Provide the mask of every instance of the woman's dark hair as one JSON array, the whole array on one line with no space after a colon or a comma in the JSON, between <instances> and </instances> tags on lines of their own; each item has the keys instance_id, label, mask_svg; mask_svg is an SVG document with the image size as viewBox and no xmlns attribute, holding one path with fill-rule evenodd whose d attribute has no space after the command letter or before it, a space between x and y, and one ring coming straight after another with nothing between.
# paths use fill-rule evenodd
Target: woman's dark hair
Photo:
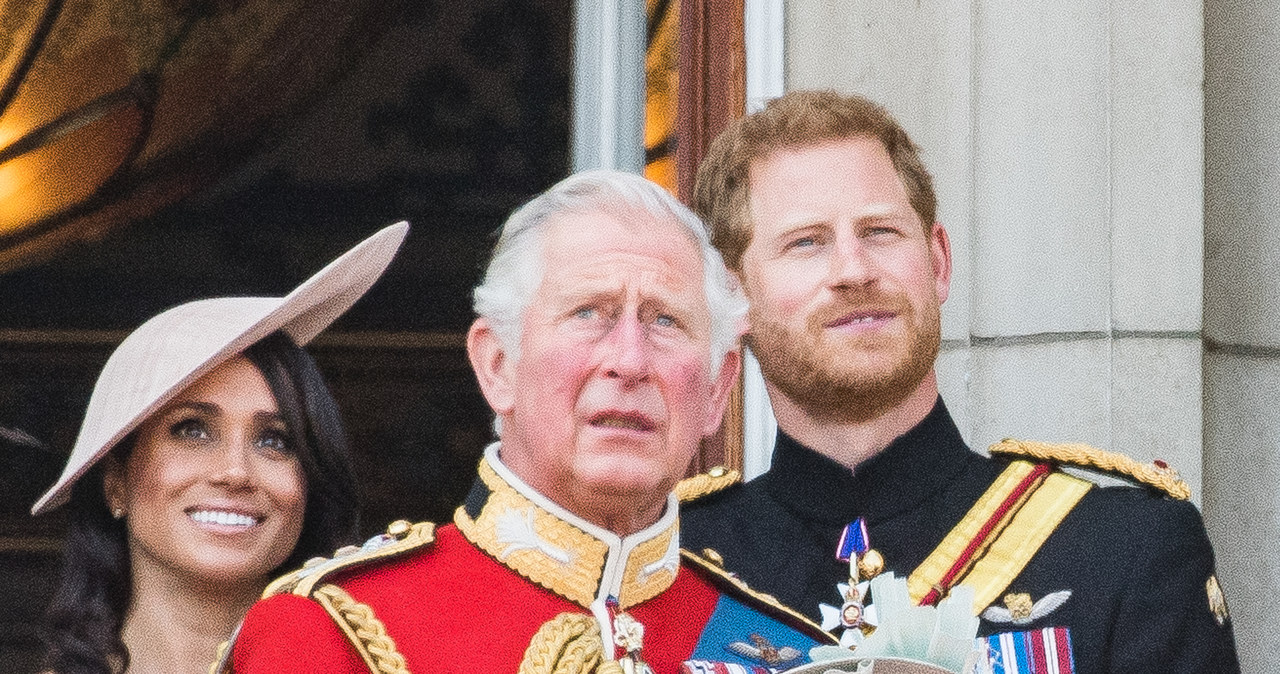
<instances>
[{"instance_id":1,"label":"woman's dark hair","mask_svg":"<svg viewBox=\"0 0 1280 674\"><path fill-rule=\"evenodd\" d=\"M69 525L62 561L61 578L46 612L43 638L47 649L47 667L57 674L110 674L127 669L129 658L120 634L131 593L131 574L125 523L111 516L103 491L104 461L93 467L74 485L67 507ZM134 443L132 434L119 443L113 451L112 460L125 460Z\"/></svg>"},{"instance_id":2,"label":"woman's dark hair","mask_svg":"<svg viewBox=\"0 0 1280 674\"><path fill-rule=\"evenodd\" d=\"M354 541L359 525L359 504L358 491L344 427L335 401L312 357L283 332L278 331L247 348L244 354L262 373L272 391L281 415L284 419L306 480L307 502L301 534L292 554L277 570L278 572L300 567L305 560L319 555L330 556L336 548Z\"/></svg>"},{"instance_id":3,"label":"woman's dark hair","mask_svg":"<svg viewBox=\"0 0 1280 674\"><path fill-rule=\"evenodd\" d=\"M131 597L131 574L125 522L112 518L103 491L103 469L107 461L126 461L135 439L130 434L74 485L67 507L69 524L59 582L45 616L46 667L57 674L111 674L127 669L129 658L120 634ZM312 357L283 332L276 332L251 346L243 353L264 376L273 394L306 479L307 503L300 537L291 555L274 573L296 568L309 557L332 554L335 548L354 541L358 529L359 511L358 492L344 428L335 402Z\"/></svg>"}]
</instances>

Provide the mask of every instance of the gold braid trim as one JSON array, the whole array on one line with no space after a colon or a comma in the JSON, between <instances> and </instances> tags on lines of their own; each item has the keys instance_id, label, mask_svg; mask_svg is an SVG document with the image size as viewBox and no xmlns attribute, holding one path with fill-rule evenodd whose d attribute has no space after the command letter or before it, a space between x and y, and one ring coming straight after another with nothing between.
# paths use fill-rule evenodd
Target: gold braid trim
<instances>
[{"instance_id":1,"label":"gold braid trim","mask_svg":"<svg viewBox=\"0 0 1280 674\"><path fill-rule=\"evenodd\" d=\"M232 640L228 639L220 643L217 649L214 660L210 665L208 669L208 674L233 674L229 656Z\"/></svg>"},{"instance_id":2,"label":"gold braid trim","mask_svg":"<svg viewBox=\"0 0 1280 674\"><path fill-rule=\"evenodd\" d=\"M291 593L300 596L309 596L316 585L333 574L381 560L399 556L433 544L435 524L430 522L413 523L403 520L397 520L388 525L386 533L374 539L382 539L367 549L355 546L347 546L336 551L333 558L317 557L305 562L303 568L288 573L271 582L263 592L262 598Z\"/></svg>"},{"instance_id":3,"label":"gold braid trim","mask_svg":"<svg viewBox=\"0 0 1280 674\"><path fill-rule=\"evenodd\" d=\"M592 615L565 612L543 624L531 639L518 670L518 674L621 674L622 670L619 664L604 656L604 647L601 637L599 625Z\"/></svg>"},{"instance_id":4,"label":"gold braid trim","mask_svg":"<svg viewBox=\"0 0 1280 674\"><path fill-rule=\"evenodd\" d=\"M1178 500L1189 500L1192 491L1172 468L1151 464L1143 464L1123 454L1101 450L1081 443L1057 444L1011 439L1006 439L989 447L991 454L1029 458L1061 465L1075 466L1123 476L1142 484L1153 487Z\"/></svg>"},{"instance_id":5,"label":"gold braid trim","mask_svg":"<svg viewBox=\"0 0 1280 674\"><path fill-rule=\"evenodd\" d=\"M741 481L741 475L739 471L718 466L708 471L682 480L677 483L674 490L679 502L684 503L705 497L723 490Z\"/></svg>"},{"instance_id":6,"label":"gold braid trim","mask_svg":"<svg viewBox=\"0 0 1280 674\"><path fill-rule=\"evenodd\" d=\"M403 655L399 654L391 637L387 635L385 627L375 616L371 607L356 600L338 586L327 584L315 589L312 596L323 606L356 649L361 658L374 674L409 674Z\"/></svg>"}]
</instances>

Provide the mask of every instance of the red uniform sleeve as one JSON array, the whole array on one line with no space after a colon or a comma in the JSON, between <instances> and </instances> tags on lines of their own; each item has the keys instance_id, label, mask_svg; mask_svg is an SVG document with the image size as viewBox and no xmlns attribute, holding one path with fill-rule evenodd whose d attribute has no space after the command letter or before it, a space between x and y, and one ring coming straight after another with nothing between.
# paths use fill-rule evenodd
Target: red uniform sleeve
<instances>
[{"instance_id":1,"label":"red uniform sleeve","mask_svg":"<svg viewBox=\"0 0 1280 674\"><path fill-rule=\"evenodd\" d=\"M236 639L233 652L233 666L235 674L297 674L336 673L367 674L368 670L356 651L323 608L313 600L293 595L278 595L258 602L250 609Z\"/></svg>"}]
</instances>

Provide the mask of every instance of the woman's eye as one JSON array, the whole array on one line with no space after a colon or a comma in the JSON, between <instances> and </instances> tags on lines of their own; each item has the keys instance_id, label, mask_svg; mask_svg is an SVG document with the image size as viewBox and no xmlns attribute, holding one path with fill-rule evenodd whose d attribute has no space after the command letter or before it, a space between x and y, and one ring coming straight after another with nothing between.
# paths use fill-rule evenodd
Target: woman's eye
<instances>
[{"instance_id":1,"label":"woman's eye","mask_svg":"<svg viewBox=\"0 0 1280 674\"><path fill-rule=\"evenodd\" d=\"M209 434L207 429L202 421L194 419L188 419L179 422L171 427L171 435L177 438L193 440L209 439Z\"/></svg>"},{"instance_id":2,"label":"woman's eye","mask_svg":"<svg viewBox=\"0 0 1280 674\"><path fill-rule=\"evenodd\" d=\"M257 444L261 447L272 449L281 452L289 452L291 448L287 435L284 431L271 430L263 433L260 437Z\"/></svg>"},{"instance_id":3,"label":"woman's eye","mask_svg":"<svg viewBox=\"0 0 1280 674\"><path fill-rule=\"evenodd\" d=\"M796 239L790 242L787 247L791 249L800 248L807 248L818 244L814 237L804 237L802 238Z\"/></svg>"}]
</instances>

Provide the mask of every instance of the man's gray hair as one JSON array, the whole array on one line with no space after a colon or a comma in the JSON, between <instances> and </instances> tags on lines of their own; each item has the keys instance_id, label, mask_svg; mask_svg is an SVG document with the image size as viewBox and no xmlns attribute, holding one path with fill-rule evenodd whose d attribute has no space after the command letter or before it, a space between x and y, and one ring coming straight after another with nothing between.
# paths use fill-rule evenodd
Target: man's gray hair
<instances>
[{"instance_id":1,"label":"man's gray hair","mask_svg":"<svg viewBox=\"0 0 1280 674\"><path fill-rule=\"evenodd\" d=\"M747 302L740 288L726 270L719 252L715 249L701 220L662 187L638 175L612 170L595 170L571 175L514 211L503 226L482 283L474 291L474 310L488 320L512 361L518 360L524 313L541 285L544 270L542 241L545 226L558 216L568 214L605 213L624 219L638 211L655 219L680 223L700 249L703 271L703 288L711 320L711 372L717 375L724 356L736 346L739 324L747 309Z\"/></svg>"}]
</instances>

